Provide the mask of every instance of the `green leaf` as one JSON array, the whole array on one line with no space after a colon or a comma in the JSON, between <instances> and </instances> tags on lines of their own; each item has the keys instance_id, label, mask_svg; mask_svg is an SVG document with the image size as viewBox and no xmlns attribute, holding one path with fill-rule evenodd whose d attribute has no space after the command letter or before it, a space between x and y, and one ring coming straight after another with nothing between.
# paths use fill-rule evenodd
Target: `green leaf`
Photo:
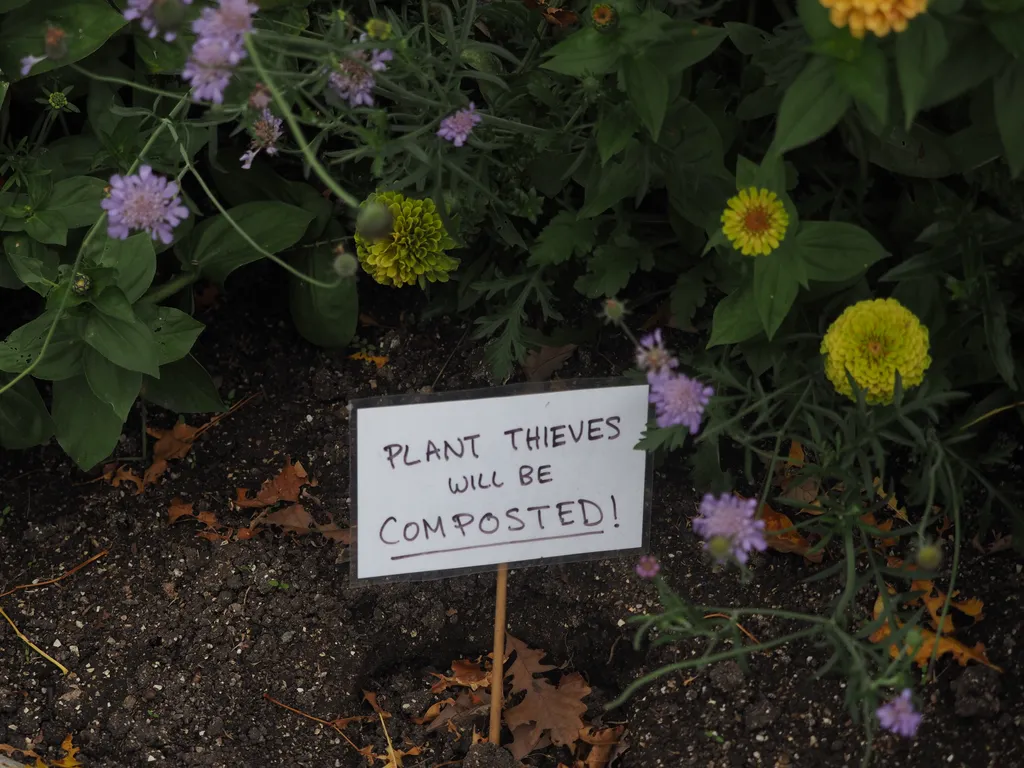
<instances>
[{"instance_id":1,"label":"green leaf","mask_svg":"<svg viewBox=\"0 0 1024 768\"><path fill-rule=\"evenodd\" d=\"M760 166L741 155L737 155L736 184L737 189L746 189L751 187L767 189L781 195L785 193L786 185L785 167L781 157L774 155L767 155Z\"/></svg>"},{"instance_id":2,"label":"green leaf","mask_svg":"<svg viewBox=\"0 0 1024 768\"><path fill-rule=\"evenodd\" d=\"M142 383L142 374L136 371L131 371L114 364L94 349L88 348L83 355L83 367L86 379L93 394L99 399L111 407L115 413L123 422L127 417L140 391Z\"/></svg>"},{"instance_id":3,"label":"green leaf","mask_svg":"<svg viewBox=\"0 0 1024 768\"><path fill-rule=\"evenodd\" d=\"M58 256L48 251L42 245L31 239L22 235L12 235L3 238L3 246L8 262L20 281L40 295L45 296L50 292L57 280Z\"/></svg>"},{"instance_id":4,"label":"green leaf","mask_svg":"<svg viewBox=\"0 0 1024 768\"><path fill-rule=\"evenodd\" d=\"M759 166L742 155L738 155L736 167L736 183L737 189L745 189L756 186L756 178Z\"/></svg>"},{"instance_id":5,"label":"green leaf","mask_svg":"<svg viewBox=\"0 0 1024 768\"><path fill-rule=\"evenodd\" d=\"M707 348L720 345L740 343L763 332L762 323L754 302L754 291L752 283L747 283L724 298L716 305L713 316L711 337L708 343Z\"/></svg>"},{"instance_id":6,"label":"green leaf","mask_svg":"<svg viewBox=\"0 0 1024 768\"><path fill-rule=\"evenodd\" d=\"M68 227L62 215L56 211L46 210L37 210L24 221L24 232L37 241L45 244L66 245Z\"/></svg>"},{"instance_id":7,"label":"green leaf","mask_svg":"<svg viewBox=\"0 0 1024 768\"><path fill-rule=\"evenodd\" d=\"M151 286L157 267L156 255L151 237L145 233L139 233L122 240L108 237L105 233L97 233L86 252L86 258L97 266L111 268L115 271L115 283L125 295L130 304L139 300Z\"/></svg>"},{"instance_id":8,"label":"green leaf","mask_svg":"<svg viewBox=\"0 0 1024 768\"><path fill-rule=\"evenodd\" d=\"M235 224L266 251L275 254L295 244L299 240L314 217L312 213L292 205L274 201L245 203L229 210L228 214ZM225 216L221 214L206 220L196 227L192 240L196 245L190 257L198 264L203 275L213 281L222 284L229 274L240 266L259 260L264 257L249 245Z\"/></svg>"},{"instance_id":9,"label":"green leaf","mask_svg":"<svg viewBox=\"0 0 1024 768\"><path fill-rule=\"evenodd\" d=\"M180 359L188 355L199 336L205 329L205 325L184 312L173 307L163 306L153 307L144 302L139 305L138 313L152 332L157 346L158 363L162 366Z\"/></svg>"},{"instance_id":10,"label":"green leaf","mask_svg":"<svg viewBox=\"0 0 1024 768\"><path fill-rule=\"evenodd\" d=\"M53 388L52 417L58 442L65 451L81 469L88 470L110 455L117 445L124 422L106 402L99 399L92 391L84 374L69 379L55 382Z\"/></svg>"},{"instance_id":11,"label":"green leaf","mask_svg":"<svg viewBox=\"0 0 1024 768\"><path fill-rule=\"evenodd\" d=\"M89 176L76 176L59 181L54 184L50 198L46 204L45 209L59 213L63 218L66 226L70 229L92 225L98 220L102 212L100 204L106 193L107 181Z\"/></svg>"},{"instance_id":12,"label":"green leaf","mask_svg":"<svg viewBox=\"0 0 1024 768\"><path fill-rule=\"evenodd\" d=\"M315 286L290 274L289 279L289 304L292 317L298 332L310 342L322 347L335 348L346 346L355 335L359 311L357 284L354 278L344 279L338 286L329 289ZM320 280L331 281L337 278L332 267L334 257L331 247L323 246L313 250L306 249L294 262L296 267Z\"/></svg>"},{"instance_id":13,"label":"green leaf","mask_svg":"<svg viewBox=\"0 0 1024 768\"><path fill-rule=\"evenodd\" d=\"M778 113L775 136L770 151L780 154L809 143L829 132L840 120L850 105L851 97L844 87L837 82L832 60L815 55L785 93Z\"/></svg>"},{"instance_id":14,"label":"green leaf","mask_svg":"<svg viewBox=\"0 0 1024 768\"><path fill-rule=\"evenodd\" d=\"M111 317L129 323L135 322L136 318L135 312L131 303L120 289L115 286L109 286L96 292L88 301L101 312Z\"/></svg>"},{"instance_id":15,"label":"green leaf","mask_svg":"<svg viewBox=\"0 0 1024 768\"><path fill-rule=\"evenodd\" d=\"M548 60L540 66L545 69L562 74L580 77L587 75L601 75L610 73L616 69L620 53L615 36L598 32L595 28L589 27L576 32L544 53Z\"/></svg>"},{"instance_id":16,"label":"green leaf","mask_svg":"<svg viewBox=\"0 0 1024 768\"><path fill-rule=\"evenodd\" d=\"M672 291L670 299L671 314L676 327L685 327L691 323L698 308L702 307L706 300L707 287L701 272L698 267L680 275Z\"/></svg>"},{"instance_id":17,"label":"green leaf","mask_svg":"<svg viewBox=\"0 0 1024 768\"><path fill-rule=\"evenodd\" d=\"M61 380L80 374L83 346L79 321L65 316L58 323L44 356L32 372L33 377L45 380ZM27 323L14 330L0 346L0 371L19 373L27 369L38 357L49 329L57 315L56 310L49 310Z\"/></svg>"},{"instance_id":18,"label":"green leaf","mask_svg":"<svg viewBox=\"0 0 1024 768\"><path fill-rule=\"evenodd\" d=\"M46 443L53 433L53 423L33 381L28 376L0 395L0 447L10 450L24 449ZM0 372L0 387L7 385L13 377Z\"/></svg>"},{"instance_id":19,"label":"green leaf","mask_svg":"<svg viewBox=\"0 0 1024 768\"><path fill-rule=\"evenodd\" d=\"M629 59L624 63L622 71L626 92L637 115L650 133L653 140L657 142L663 124L669 101L669 86L667 74L652 60L640 55Z\"/></svg>"},{"instance_id":20,"label":"green leaf","mask_svg":"<svg viewBox=\"0 0 1024 768\"><path fill-rule=\"evenodd\" d=\"M800 283L806 281L802 263L792 247L783 246L769 255L755 258L753 288L756 307L767 336L771 340L783 322L798 294Z\"/></svg>"},{"instance_id":21,"label":"green leaf","mask_svg":"<svg viewBox=\"0 0 1024 768\"><path fill-rule=\"evenodd\" d=\"M852 61L834 60L836 78L849 95L868 109L883 124L888 123L889 101L889 83L886 59L879 47L873 43L864 45L859 56Z\"/></svg>"},{"instance_id":22,"label":"green leaf","mask_svg":"<svg viewBox=\"0 0 1024 768\"><path fill-rule=\"evenodd\" d=\"M650 423L637 443L634 449L650 452L658 450L675 450L685 446L689 431L685 426L677 425L666 428L658 428L655 423Z\"/></svg>"},{"instance_id":23,"label":"green leaf","mask_svg":"<svg viewBox=\"0 0 1024 768\"><path fill-rule=\"evenodd\" d=\"M997 125L1012 175L1016 178L1024 168L1024 58L1011 63L994 81L995 115Z\"/></svg>"},{"instance_id":24,"label":"green leaf","mask_svg":"<svg viewBox=\"0 0 1024 768\"><path fill-rule=\"evenodd\" d=\"M610 159L625 149L639 127L639 121L634 111L624 104L604 109L599 119L596 128L596 142L602 165L606 164Z\"/></svg>"},{"instance_id":25,"label":"green leaf","mask_svg":"<svg viewBox=\"0 0 1024 768\"><path fill-rule=\"evenodd\" d=\"M949 53L936 69L920 105L921 110L929 109L952 100L971 91L996 74L1006 61L1006 54L999 46L993 45L987 29L955 24L946 28L949 45Z\"/></svg>"},{"instance_id":26,"label":"green leaf","mask_svg":"<svg viewBox=\"0 0 1024 768\"><path fill-rule=\"evenodd\" d=\"M726 22L724 26L729 38L739 51L745 55L751 56L761 51L772 36L768 33L755 26L737 22Z\"/></svg>"},{"instance_id":27,"label":"green leaf","mask_svg":"<svg viewBox=\"0 0 1024 768\"><path fill-rule=\"evenodd\" d=\"M829 10L823 6L820 0L798 0L797 9L800 20L808 35L815 41L827 41L840 35L850 36L846 29L839 29L832 24L829 17Z\"/></svg>"},{"instance_id":28,"label":"green leaf","mask_svg":"<svg viewBox=\"0 0 1024 768\"><path fill-rule=\"evenodd\" d=\"M593 249L595 242L595 224L591 221L579 221L571 211L563 211L555 215L537 237L532 247L528 263L532 266L553 265L563 263L572 257L574 253L578 256L584 256Z\"/></svg>"},{"instance_id":29,"label":"green leaf","mask_svg":"<svg viewBox=\"0 0 1024 768\"><path fill-rule=\"evenodd\" d=\"M86 321L82 337L86 343L116 365L153 376L159 376L158 353L157 346L151 330L135 317L130 321L107 314L102 311L91 311Z\"/></svg>"},{"instance_id":30,"label":"green leaf","mask_svg":"<svg viewBox=\"0 0 1024 768\"><path fill-rule=\"evenodd\" d=\"M808 279L827 282L847 280L861 274L873 264L889 255L877 240L862 228L852 224L841 222L809 221L803 223L796 235L794 243Z\"/></svg>"},{"instance_id":31,"label":"green leaf","mask_svg":"<svg viewBox=\"0 0 1024 768\"><path fill-rule=\"evenodd\" d=\"M151 38L140 27L136 27L133 37L134 49L150 74L176 74L182 71L188 57L188 48L175 42L167 43L159 37Z\"/></svg>"},{"instance_id":32,"label":"green leaf","mask_svg":"<svg viewBox=\"0 0 1024 768\"><path fill-rule=\"evenodd\" d=\"M1015 379L1015 366L1012 349L1012 340L1007 317L1007 309L1002 297L998 291L988 290L983 309L985 333L989 354L999 373L1010 389L1017 390L1017 385Z\"/></svg>"},{"instance_id":33,"label":"green leaf","mask_svg":"<svg viewBox=\"0 0 1024 768\"><path fill-rule=\"evenodd\" d=\"M10 264L7 255L4 253L0 252L0 288L15 290L19 290L25 287L24 282L19 278L17 273Z\"/></svg>"},{"instance_id":34,"label":"green leaf","mask_svg":"<svg viewBox=\"0 0 1024 768\"><path fill-rule=\"evenodd\" d=\"M636 195L641 181L641 168L638 163L630 162L628 156L624 160L611 162L601 169L596 183L591 183L586 186L584 205L577 214L580 219L592 218L602 213L627 196Z\"/></svg>"},{"instance_id":35,"label":"green leaf","mask_svg":"<svg viewBox=\"0 0 1024 768\"><path fill-rule=\"evenodd\" d=\"M709 57L728 36L727 31L723 28L692 22L677 22L672 25L672 32L668 41L651 46L649 55L660 65L666 74L675 75Z\"/></svg>"},{"instance_id":36,"label":"green leaf","mask_svg":"<svg viewBox=\"0 0 1024 768\"><path fill-rule=\"evenodd\" d=\"M617 238L611 243L597 247L588 261L588 273L576 279L575 288L589 298L612 297L619 293L628 283L631 276L638 268L649 269L653 266L654 260L653 253L633 238L627 236Z\"/></svg>"},{"instance_id":37,"label":"green leaf","mask_svg":"<svg viewBox=\"0 0 1024 768\"><path fill-rule=\"evenodd\" d=\"M195 413L222 412L227 410L220 398L213 380L202 366L191 355L174 362L160 367L160 379L144 376L142 396L146 400L175 413Z\"/></svg>"},{"instance_id":38,"label":"green leaf","mask_svg":"<svg viewBox=\"0 0 1024 768\"><path fill-rule=\"evenodd\" d=\"M992 14L987 19L987 25L991 33L1010 54L1016 58L1024 57L1024 10L1019 9L1014 12Z\"/></svg>"},{"instance_id":39,"label":"green leaf","mask_svg":"<svg viewBox=\"0 0 1024 768\"><path fill-rule=\"evenodd\" d=\"M909 130L938 68L947 56L949 48L944 28L941 22L929 14L922 14L902 33L896 36L896 67L901 90L905 117L905 128Z\"/></svg>"},{"instance_id":40,"label":"green leaf","mask_svg":"<svg viewBox=\"0 0 1024 768\"><path fill-rule=\"evenodd\" d=\"M0 22L0 69L12 80L22 79L20 73L22 57L43 55L46 27L53 26L66 30L67 53L58 62L47 59L35 65L29 74L37 75L60 66L76 62L94 52L127 22L106 0L35 0L5 15Z\"/></svg>"}]
</instances>

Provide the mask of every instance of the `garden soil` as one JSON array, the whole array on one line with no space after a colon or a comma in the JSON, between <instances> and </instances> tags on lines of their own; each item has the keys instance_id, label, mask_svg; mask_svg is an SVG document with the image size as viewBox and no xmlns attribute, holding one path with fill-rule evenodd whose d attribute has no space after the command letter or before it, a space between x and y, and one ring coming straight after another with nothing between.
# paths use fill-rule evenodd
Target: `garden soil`
<instances>
[{"instance_id":1,"label":"garden soil","mask_svg":"<svg viewBox=\"0 0 1024 768\"><path fill-rule=\"evenodd\" d=\"M0 620L0 743L34 750L51 763L62 757L61 743L70 734L83 766L385 766L357 749L385 755L388 736L408 768L506 765L485 753L465 759L473 726L486 733L486 716L462 721L462 736L413 722L442 697L429 690L453 660L486 656L492 641L494 574L359 588L350 586L347 548L322 537L287 537L266 532L248 541L212 542L196 537L195 523L168 524L168 506L176 496L237 526L250 518L228 506L240 486L255 491L291 458L318 480L305 504L319 520L347 524L349 481L348 400L373 395L494 386L469 325L442 317L419 323L394 305L406 295L372 287L364 310L379 323L359 329L389 361L383 366L308 346L294 333L273 272L255 267L199 316L210 325L195 353L234 402L260 394L202 435L186 458L140 496L131 486L114 488L74 469L55 447L0 456L0 532L0 589L59 575L101 551L107 554L54 585L0 597L0 606L30 640L70 670L67 676L31 649ZM596 726L625 725L621 768L858 765L864 750L863 730L846 712L841 678L812 676L830 655L828 647L791 646L755 654L744 668L732 662L666 676L611 712L603 708L633 680L657 666L695 656L698 643L634 651L630 619L657 607L655 587L635 575L630 559L513 570L509 578L509 631L567 672L579 672L591 688L585 720ZM963 636L971 644L980 640L1004 673L942 661L923 693L924 724L912 743L886 735L876 741L876 765L1023 768L1024 760L1022 568L1012 551L983 556L965 547L961 594L985 600L985 618ZM839 590L836 581L802 583L819 568L795 554L765 553L752 558L752 581L711 569L688 525L700 497L678 458L672 458L655 473L652 543L667 581L695 601L715 606L771 606L823 612ZM610 330L597 344L578 349L555 377L617 375L629 362L627 345ZM324 720L374 714L363 693L373 692L390 718L354 722L342 732L284 709L265 697ZM547 747L524 761L538 768L574 765L568 749ZM792 630L776 620L751 620L743 628L762 642ZM140 456L140 422L133 416L118 455ZM169 427L172 416L150 409L150 424ZM874 595L859 595L866 616Z\"/></svg>"}]
</instances>

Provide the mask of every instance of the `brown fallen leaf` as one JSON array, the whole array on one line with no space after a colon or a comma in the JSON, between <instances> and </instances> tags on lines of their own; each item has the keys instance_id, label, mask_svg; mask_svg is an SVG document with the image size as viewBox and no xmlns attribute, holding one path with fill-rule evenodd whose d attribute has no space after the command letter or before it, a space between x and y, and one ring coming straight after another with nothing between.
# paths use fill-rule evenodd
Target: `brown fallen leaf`
<instances>
[{"instance_id":1,"label":"brown fallen leaf","mask_svg":"<svg viewBox=\"0 0 1024 768\"><path fill-rule=\"evenodd\" d=\"M451 687L467 687L473 690L490 686L490 670L481 668L480 663L467 660L457 660L452 662L451 666L453 673L451 677L437 673L430 673L439 679L431 688L431 692L436 694L444 691Z\"/></svg>"},{"instance_id":2,"label":"brown fallen leaf","mask_svg":"<svg viewBox=\"0 0 1024 768\"><path fill-rule=\"evenodd\" d=\"M779 482L784 497L809 506L814 504L818 498L820 489L820 483L818 478L810 477L797 482L797 476L806 463L805 453L802 444L794 439L791 443L787 461L783 466ZM818 510L811 510L812 515Z\"/></svg>"},{"instance_id":3,"label":"brown fallen leaf","mask_svg":"<svg viewBox=\"0 0 1024 768\"><path fill-rule=\"evenodd\" d=\"M192 448L193 442L201 427L192 427L183 422L178 422L169 430L152 427L147 428L147 434L158 439L153 448L153 460L171 460L184 458Z\"/></svg>"},{"instance_id":4,"label":"brown fallen leaf","mask_svg":"<svg viewBox=\"0 0 1024 768\"><path fill-rule=\"evenodd\" d=\"M893 513L894 517L908 524L910 521L905 507L899 507L895 494L890 496L885 490L879 477L875 477L873 480L878 497L882 499L887 499L886 504Z\"/></svg>"},{"instance_id":5,"label":"brown fallen leaf","mask_svg":"<svg viewBox=\"0 0 1024 768\"><path fill-rule=\"evenodd\" d=\"M436 719L444 708L450 705L454 705L457 701L453 698L446 698L431 705L424 714L423 716L410 718L415 724L424 725L430 723Z\"/></svg>"},{"instance_id":6,"label":"brown fallen leaf","mask_svg":"<svg viewBox=\"0 0 1024 768\"><path fill-rule=\"evenodd\" d=\"M270 480L265 481L255 498L249 498L247 489L241 488L236 489L235 505L242 508L264 508L283 501L288 502L298 502L302 485L317 486L316 481L309 478L301 463L297 462L293 464L286 458L285 465L277 475Z\"/></svg>"},{"instance_id":7,"label":"brown fallen leaf","mask_svg":"<svg viewBox=\"0 0 1024 768\"><path fill-rule=\"evenodd\" d=\"M133 484L136 488L135 495L141 495L144 489L144 481L130 469L126 466L120 466L115 472L109 482L114 487L119 487L123 484L127 485L129 483Z\"/></svg>"},{"instance_id":8,"label":"brown fallen leaf","mask_svg":"<svg viewBox=\"0 0 1024 768\"><path fill-rule=\"evenodd\" d=\"M891 531L893 524L893 520L889 519L879 524L874 514L870 512L861 516L859 520L868 526L887 532ZM897 538L882 537L875 533L869 532L869 535L881 539L880 544L884 547L890 547L895 546L898 542Z\"/></svg>"},{"instance_id":9,"label":"brown fallen leaf","mask_svg":"<svg viewBox=\"0 0 1024 768\"><path fill-rule=\"evenodd\" d=\"M59 760L51 764L50 768L79 768L83 764L77 760L77 755L80 749L73 746L73 737L69 733L62 742L61 749L65 752L65 756Z\"/></svg>"},{"instance_id":10,"label":"brown fallen leaf","mask_svg":"<svg viewBox=\"0 0 1024 768\"><path fill-rule=\"evenodd\" d=\"M387 718L391 715L383 709L378 702L378 694L374 692L363 690L364 700L369 703L374 712Z\"/></svg>"},{"instance_id":11,"label":"brown fallen leaf","mask_svg":"<svg viewBox=\"0 0 1024 768\"><path fill-rule=\"evenodd\" d=\"M186 503L181 499L176 497L172 499L168 512L169 523L173 524L185 518L194 518L193 509L194 505L190 503Z\"/></svg>"},{"instance_id":12,"label":"brown fallen leaf","mask_svg":"<svg viewBox=\"0 0 1024 768\"><path fill-rule=\"evenodd\" d=\"M365 361L374 363L378 370L384 367L389 361L389 356L376 356L368 355L362 351L349 355L349 359Z\"/></svg>"},{"instance_id":13,"label":"brown fallen leaf","mask_svg":"<svg viewBox=\"0 0 1024 768\"><path fill-rule=\"evenodd\" d=\"M589 726L580 730L580 740L592 746L583 764L584 768L606 768L614 757L619 746L625 729L624 725L620 725L597 730Z\"/></svg>"},{"instance_id":14,"label":"brown fallen leaf","mask_svg":"<svg viewBox=\"0 0 1024 768\"><path fill-rule=\"evenodd\" d=\"M769 547L776 551L785 553L792 552L803 555L809 562L820 563L824 557L822 551L810 552L812 543L797 530L784 530L794 525L788 516L773 509L769 504L765 503L761 508L760 517L765 523L766 540Z\"/></svg>"},{"instance_id":15,"label":"brown fallen leaf","mask_svg":"<svg viewBox=\"0 0 1024 768\"><path fill-rule=\"evenodd\" d=\"M505 648L507 657L515 652L515 659L505 669L505 677L512 677L513 690L528 690L534 678L534 674L542 674L555 669L554 665L543 664L540 660L547 655L546 651L531 649L523 642L506 632Z\"/></svg>"},{"instance_id":16,"label":"brown fallen leaf","mask_svg":"<svg viewBox=\"0 0 1024 768\"><path fill-rule=\"evenodd\" d=\"M474 692L466 690L457 697L452 704L443 707L438 715L431 721L426 730L431 732L445 726L452 732L458 732L457 723L479 717L486 716L489 712L491 697L489 692L482 690Z\"/></svg>"},{"instance_id":17,"label":"brown fallen leaf","mask_svg":"<svg viewBox=\"0 0 1024 768\"><path fill-rule=\"evenodd\" d=\"M570 358L577 348L577 344L568 344L557 347L545 346L530 351L523 362L522 367L528 381L535 382L544 381L548 379Z\"/></svg>"}]
</instances>

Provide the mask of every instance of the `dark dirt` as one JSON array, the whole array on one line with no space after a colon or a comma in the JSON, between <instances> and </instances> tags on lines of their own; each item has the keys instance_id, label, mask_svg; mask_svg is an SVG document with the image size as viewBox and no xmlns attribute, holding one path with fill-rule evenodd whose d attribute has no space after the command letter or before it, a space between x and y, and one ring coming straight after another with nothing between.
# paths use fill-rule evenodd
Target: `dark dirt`
<instances>
[{"instance_id":1,"label":"dark dirt","mask_svg":"<svg viewBox=\"0 0 1024 768\"><path fill-rule=\"evenodd\" d=\"M0 589L59 574L106 548L109 554L55 586L10 594L0 605L34 642L73 671L65 677L0 624L0 741L57 758L60 741L71 732L85 766L362 766L368 763L333 730L275 706L264 694L323 719L371 713L362 690L377 691L395 748L424 745L422 755L405 757L405 768L432 768L462 762L470 742L411 722L440 697L430 694L431 672L445 672L451 660L488 653L491 640L493 575L351 589L345 548L322 539L262 535L250 541L217 544L196 538L193 524L167 525L168 501L177 495L238 524L249 519L227 508L236 487L257 488L291 457L317 478L313 514L347 522L348 468L347 400L364 395L491 386L479 345L468 340L467 325L454 321L361 329L391 361L382 369L310 347L292 329L271 271L255 269L202 318L211 324L196 353L235 400L257 391L263 395L206 433L162 483L140 495L85 480L54 447L0 457L0 509L11 506L0 527ZM602 707L641 673L697 653L697 645L634 652L628 619L656 607L655 587L634 575L632 562L615 560L514 571L509 584L509 631L533 647L547 649L550 661L582 674L593 689L587 720L596 724L626 724L629 747L618 764L623 768L693 766L839 766L860 763L864 738L843 707L844 682L837 678L815 681L811 673L828 658L828 648L786 647L754 656L746 669L726 661L697 674L666 676L611 713ZM983 642L1004 674L940 663L936 682L923 688L925 720L915 742L878 739L878 766L1024 766L1024 702L1021 677L1024 577L1014 555L968 556L959 583L964 594L984 599L986 618L964 639ZM694 600L713 605L764 605L818 611L836 596L836 582L800 583L816 569L794 554L767 553L752 559L753 581L710 569L688 524L699 496L674 458L656 473L652 544L668 581ZM597 345L579 350L558 376L618 374L629 351L610 333ZM363 722L344 731L356 745L386 751L380 722ZM385 325L399 325L393 292L373 291L368 308ZM762 641L786 632L776 621L754 619L743 625ZM539 768L572 762L566 752L551 748L526 760ZM130 423L119 454L140 455L138 422ZM170 426L170 416L150 414L155 423Z\"/></svg>"}]
</instances>

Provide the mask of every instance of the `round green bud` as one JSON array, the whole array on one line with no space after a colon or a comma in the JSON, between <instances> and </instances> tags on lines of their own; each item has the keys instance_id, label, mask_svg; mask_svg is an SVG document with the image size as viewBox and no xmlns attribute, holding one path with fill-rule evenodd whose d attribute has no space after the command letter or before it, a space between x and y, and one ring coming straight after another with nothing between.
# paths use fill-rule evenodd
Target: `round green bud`
<instances>
[{"instance_id":1,"label":"round green bud","mask_svg":"<svg viewBox=\"0 0 1024 768\"><path fill-rule=\"evenodd\" d=\"M89 291L91 287L91 279L86 275L80 273L75 275L71 282L71 292L78 296L85 296Z\"/></svg>"},{"instance_id":2,"label":"round green bud","mask_svg":"<svg viewBox=\"0 0 1024 768\"><path fill-rule=\"evenodd\" d=\"M713 537L708 541L707 550L715 560L721 562L729 559L732 554L732 541L727 537L719 535Z\"/></svg>"},{"instance_id":3,"label":"round green bud","mask_svg":"<svg viewBox=\"0 0 1024 768\"><path fill-rule=\"evenodd\" d=\"M615 298L609 298L604 301L602 309L606 321L612 323L621 323L627 313L625 303Z\"/></svg>"},{"instance_id":4,"label":"round green bud","mask_svg":"<svg viewBox=\"0 0 1024 768\"><path fill-rule=\"evenodd\" d=\"M923 636L920 630L916 627L909 629L906 638L907 647L913 652L920 648L923 642Z\"/></svg>"},{"instance_id":5,"label":"round green bud","mask_svg":"<svg viewBox=\"0 0 1024 768\"><path fill-rule=\"evenodd\" d=\"M393 225L393 216L387 207L372 200L362 207L357 217L356 227L359 234L366 239L375 240L384 237L390 233Z\"/></svg>"},{"instance_id":6,"label":"round green bud","mask_svg":"<svg viewBox=\"0 0 1024 768\"><path fill-rule=\"evenodd\" d=\"M380 41L386 41L390 39L392 35L392 28L389 22L381 19L372 18L366 22L365 30L369 39Z\"/></svg>"},{"instance_id":7,"label":"round green bud","mask_svg":"<svg viewBox=\"0 0 1024 768\"><path fill-rule=\"evenodd\" d=\"M602 94L602 89L601 83L597 78L588 75L583 80L581 85L584 94L587 99L592 101Z\"/></svg>"},{"instance_id":8,"label":"round green bud","mask_svg":"<svg viewBox=\"0 0 1024 768\"><path fill-rule=\"evenodd\" d=\"M359 267L357 259L351 254L339 247L335 252L335 256L332 265L334 272L343 279L348 279L353 277L357 274Z\"/></svg>"},{"instance_id":9,"label":"round green bud","mask_svg":"<svg viewBox=\"0 0 1024 768\"><path fill-rule=\"evenodd\" d=\"M943 555L942 549L938 544L932 543L923 543L919 545L916 555L917 564L923 569L929 571L936 571L942 563Z\"/></svg>"},{"instance_id":10,"label":"round green bud","mask_svg":"<svg viewBox=\"0 0 1024 768\"><path fill-rule=\"evenodd\" d=\"M60 110L67 106L68 102L67 98L64 93L57 91L49 94L47 99L51 108L55 110Z\"/></svg>"}]
</instances>

